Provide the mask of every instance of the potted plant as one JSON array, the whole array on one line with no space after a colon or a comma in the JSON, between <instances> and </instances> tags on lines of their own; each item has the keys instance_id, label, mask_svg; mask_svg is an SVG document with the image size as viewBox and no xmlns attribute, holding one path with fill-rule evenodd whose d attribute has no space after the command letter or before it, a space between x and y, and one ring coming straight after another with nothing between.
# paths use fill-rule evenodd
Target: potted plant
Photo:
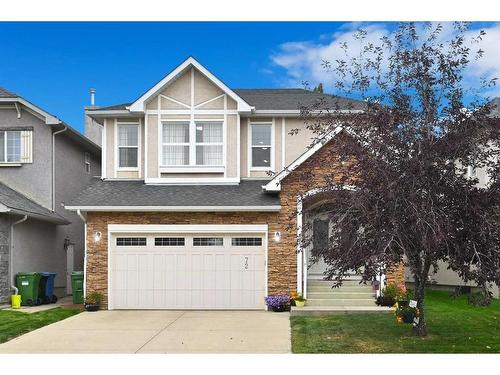
<instances>
[{"instance_id":1,"label":"potted plant","mask_svg":"<svg viewBox=\"0 0 500 375\"><path fill-rule=\"evenodd\" d=\"M84 305L87 312L88 311L98 311L100 307L100 304L103 298L102 294L98 292L91 292L86 296Z\"/></svg>"},{"instance_id":2,"label":"potted plant","mask_svg":"<svg viewBox=\"0 0 500 375\"><path fill-rule=\"evenodd\" d=\"M290 309L291 301L289 296L287 295L271 295L265 298L265 300L266 304L271 311L278 312L289 311Z\"/></svg>"},{"instance_id":3,"label":"potted plant","mask_svg":"<svg viewBox=\"0 0 500 375\"><path fill-rule=\"evenodd\" d=\"M414 318L419 316L420 312L418 308L414 308L407 305L405 306L398 306L395 313L396 314L396 318L399 323L412 323L414 322Z\"/></svg>"},{"instance_id":4,"label":"potted plant","mask_svg":"<svg viewBox=\"0 0 500 375\"><path fill-rule=\"evenodd\" d=\"M398 289L397 285L393 283L389 284L384 288L382 292L382 296L379 296L376 301L376 304L380 306L386 306L390 307L394 306L397 300L397 298L400 292Z\"/></svg>"},{"instance_id":5,"label":"potted plant","mask_svg":"<svg viewBox=\"0 0 500 375\"><path fill-rule=\"evenodd\" d=\"M298 294L297 297L294 298L295 306L300 307L304 307L305 305L306 299L300 294Z\"/></svg>"}]
</instances>

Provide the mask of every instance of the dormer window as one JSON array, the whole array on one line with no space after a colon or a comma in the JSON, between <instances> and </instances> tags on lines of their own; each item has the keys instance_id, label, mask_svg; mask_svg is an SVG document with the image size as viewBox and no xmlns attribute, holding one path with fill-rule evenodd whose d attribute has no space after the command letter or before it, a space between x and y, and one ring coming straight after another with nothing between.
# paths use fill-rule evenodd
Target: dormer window
<instances>
[{"instance_id":1,"label":"dormer window","mask_svg":"<svg viewBox=\"0 0 500 375\"><path fill-rule=\"evenodd\" d=\"M162 167L177 167L181 166L192 167L223 167L223 151L224 147L223 126L223 121L166 121L162 123L162 145L161 149L162 155L161 159L162 163Z\"/></svg>"}]
</instances>

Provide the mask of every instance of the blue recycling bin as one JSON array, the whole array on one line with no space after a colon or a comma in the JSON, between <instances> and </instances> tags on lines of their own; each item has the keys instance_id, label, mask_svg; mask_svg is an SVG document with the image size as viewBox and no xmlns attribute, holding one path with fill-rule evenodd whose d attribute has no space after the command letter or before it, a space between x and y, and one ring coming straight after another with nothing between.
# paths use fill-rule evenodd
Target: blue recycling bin
<instances>
[{"instance_id":1,"label":"blue recycling bin","mask_svg":"<svg viewBox=\"0 0 500 375\"><path fill-rule=\"evenodd\" d=\"M56 273L48 272L40 272L41 278L39 285L39 296L45 304L53 303L57 302L57 297L54 293L54 280L56 276Z\"/></svg>"}]
</instances>

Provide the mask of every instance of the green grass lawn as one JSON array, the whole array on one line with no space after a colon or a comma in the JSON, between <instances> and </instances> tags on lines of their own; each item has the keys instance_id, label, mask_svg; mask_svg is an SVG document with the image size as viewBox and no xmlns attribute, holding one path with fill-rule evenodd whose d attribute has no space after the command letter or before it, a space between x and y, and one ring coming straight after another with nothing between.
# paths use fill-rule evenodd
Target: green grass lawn
<instances>
[{"instance_id":1,"label":"green grass lawn","mask_svg":"<svg viewBox=\"0 0 500 375\"><path fill-rule=\"evenodd\" d=\"M12 311L0 310L0 344L26 333L44 326L64 319L77 314L83 310L71 308L63 308L59 307L53 309L30 314L17 311Z\"/></svg>"},{"instance_id":2,"label":"green grass lawn","mask_svg":"<svg viewBox=\"0 0 500 375\"><path fill-rule=\"evenodd\" d=\"M411 324L397 324L393 314L356 314L321 316L317 317L309 316L291 317L292 337L292 351L296 353L500 353L500 300L496 300L488 307L473 307L467 304L465 296L455 299L450 297L448 292L427 291L426 300L426 318L428 330L428 336L424 338L411 337Z\"/></svg>"}]
</instances>

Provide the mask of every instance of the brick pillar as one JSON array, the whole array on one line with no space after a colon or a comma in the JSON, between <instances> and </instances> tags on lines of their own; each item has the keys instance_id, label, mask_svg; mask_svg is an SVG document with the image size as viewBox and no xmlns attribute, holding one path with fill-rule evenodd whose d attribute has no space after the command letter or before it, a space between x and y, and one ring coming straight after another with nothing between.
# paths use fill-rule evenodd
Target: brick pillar
<instances>
[{"instance_id":1,"label":"brick pillar","mask_svg":"<svg viewBox=\"0 0 500 375\"><path fill-rule=\"evenodd\" d=\"M404 285L405 283L405 267L403 263L402 262L398 264L388 268L386 275L387 284L389 284Z\"/></svg>"}]
</instances>

